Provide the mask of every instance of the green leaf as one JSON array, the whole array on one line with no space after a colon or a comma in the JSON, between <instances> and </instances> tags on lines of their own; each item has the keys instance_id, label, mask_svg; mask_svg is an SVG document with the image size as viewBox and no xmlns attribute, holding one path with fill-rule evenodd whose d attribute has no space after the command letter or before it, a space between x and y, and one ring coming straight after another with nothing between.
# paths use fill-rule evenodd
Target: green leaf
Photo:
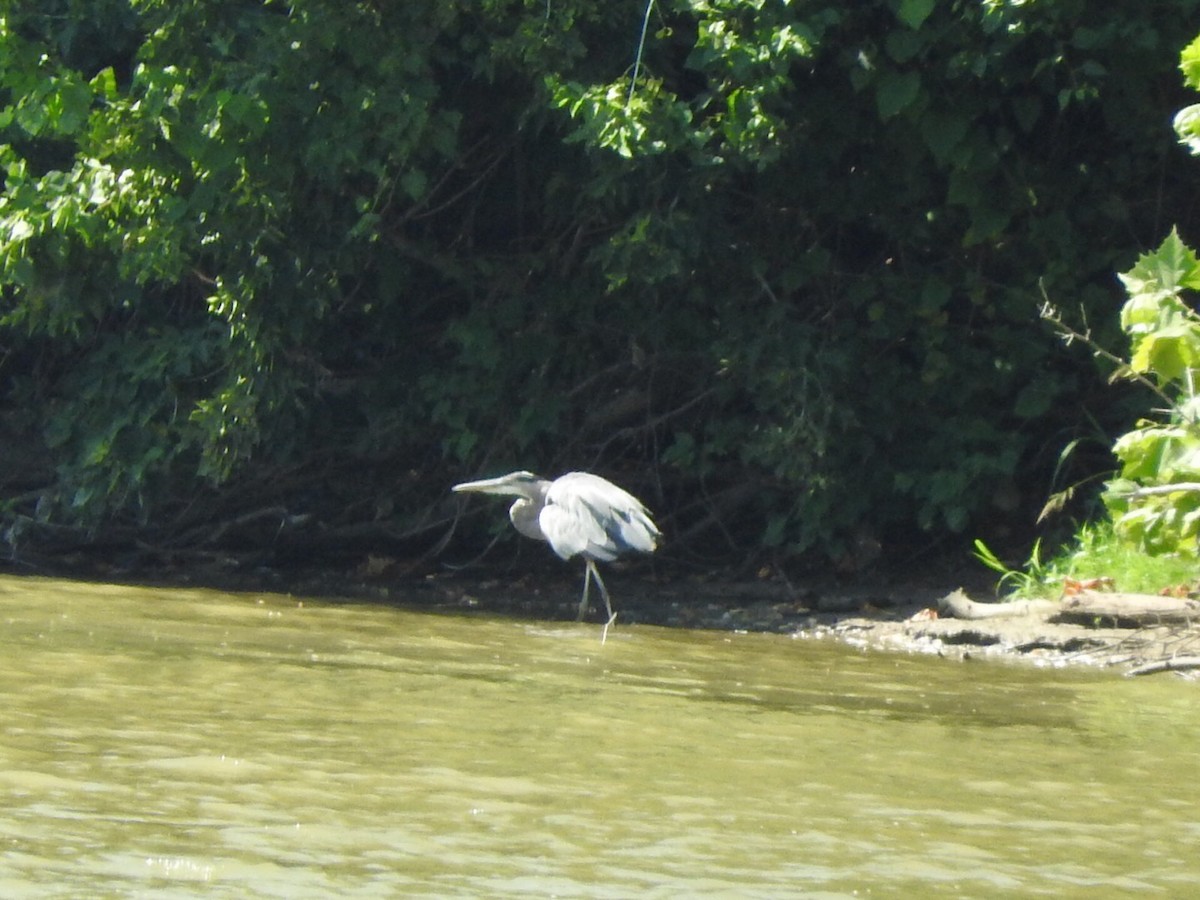
<instances>
[{"instance_id":1,"label":"green leaf","mask_svg":"<svg viewBox=\"0 0 1200 900\"><path fill-rule=\"evenodd\" d=\"M54 124L60 133L71 134L77 132L86 120L89 113L92 100L92 91L89 84L73 81L61 86L55 106L57 116Z\"/></svg>"},{"instance_id":2,"label":"green leaf","mask_svg":"<svg viewBox=\"0 0 1200 900\"><path fill-rule=\"evenodd\" d=\"M1035 96L1014 99L1012 106L1014 115L1021 130L1026 133L1032 133L1041 113L1042 105L1040 98Z\"/></svg>"},{"instance_id":3,"label":"green leaf","mask_svg":"<svg viewBox=\"0 0 1200 900\"><path fill-rule=\"evenodd\" d=\"M115 101L117 97L117 85L114 71L111 66L102 69L91 79L90 84L96 95L110 102Z\"/></svg>"},{"instance_id":4,"label":"green leaf","mask_svg":"<svg viewBox=\"0 0 1200 900\"><path fill-rule=\"evenodd\" d=\"M1133 299L1146 295L1174 295L1181 289L1200 289L1200 261L1192 250L1184 244L1176 229L1172 228L1170 233L1157 250L1151 253L1143 254L1133 268L1118 276Z\"/></svg>"},{"instance_id":5,"label":"green leaf","mask_svg":"<svg viewBox=\"0 0 1200 900\"><path fill-rule=\"evenodd\" d=\"M427 188L428 180L424 172L416 168L411 168L400 176L400 184L406 194L413 200L419 200L424 196Z\"/></svg>"},{"instance_id":6,"label":"green leaf","mask_svg":"<svg viewBox=\"0 0 1200 900\"><path fill-rule=\"evenodd\" d=\"M886 72L881 75L876 93L876 103L881 119L890 119L911 105L918 96L921 86L920 74L914 72Z\"/></svg>"},{"instance_id":7,"label":"green leaf","mask_svg":"<svg viewBox=\"0 0 1200 900\"><path fill-rule=\"evenodd\" d=\"M1196 90L1200 90L1200 36L1198 36L1182 50L1180 60L1180 68L1183 73L1186 86Z\"/></svg>"},{"instance_id":8,"label":"green leaf","mask_svg":"<svg viewBox=\"0 0 1200 900\"><path fill-rule=\"evenodd\" d=\"M1134 371L1144 374L1152 373L1157 375L1161 381L1181 381L1189 371L1200 367L1200 329L1186 323L1159 328L1137 341L1129 364Z\"/></svg>"},{"instance_id":9,"label":"green leaf","mask_svg":"<svg viewBox=\"0 0 1200 900\"><path fill-rule=\"evenodd\" d=\"M1136 429L1119 437L1113 447L1113 452L1122 463L1121 477L1134 482L1149 483L1158 480L1159 474L1176 453L1176 448L1181 441L1187 440L1188 432L1183 428L1172 426L1151 426Z\"/></svg>"},{"instance_id":10,"label":"green leaf","mask_svg":"<svg viewBox=\"0 0 1200 900\"><path fill-rule=\"evenodd\" d=\"M1180 109L1173 119L1173 127L1180 143L1184 145L1192 155L1200 155L1200 104L1194 104Z\"/></svg>"},{"instance_id":11,"label":"green leaf","mask_svg":"<svg viewBox=\"0 0 1200 900\"><path fill-rule=\"evenodd\" d=\"M921 117L920 126L922 138L938 163L943 165L951 161L966 135L970 125L970 120L967 116L957 113L929 112Z\"/></svg>"},{"instance_id":12,"label":"green leaf","mask_svg":"<svg viewBox=\"0 0 1200 900\"><path fill-rule=\"evenodd\" d=\"M936 0L901 0L899 7L896 11L897 17L905 24L914 30L919 29L934 9Z\"/></svg>"},{"instance_id":13,"label":"green leaf","mask_svg":"<svg viewBox=\"0 0 1200 900\"><path fill-rule=\"evenodd\" d=\"M890 58L894 61L901 64L907 63L916 57L926 45L923 36L913 31L902 31L898 30L890 32L885 41L885 48Z\"/></svg>"},{"instance_id":14,"label":"green leaf","mask_svg":"<svg viewBox=\"0 0 1200 900\"><path fill-rule=\"evenodd\" d=\"M1033 419L1043 415L1050 409L1054 395L1041 381L1035 381L1028 384L1020 391L1014 404L1014 414L1020 418Z\"/></svg>"}]
</instances>

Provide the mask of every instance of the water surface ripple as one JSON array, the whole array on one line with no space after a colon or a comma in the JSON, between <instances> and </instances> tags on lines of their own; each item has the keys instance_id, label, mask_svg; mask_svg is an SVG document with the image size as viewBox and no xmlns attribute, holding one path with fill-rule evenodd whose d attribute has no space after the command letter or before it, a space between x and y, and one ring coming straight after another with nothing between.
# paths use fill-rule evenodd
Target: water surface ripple
<instances>
[{"instance_id":1,"label":"water surface ripple","mask_svg":"<svg viewBox=\"0 0 1200 900\"><path fill-rule=\"evenodd\" d=\"M617 627L601 646L598 626L417 614L392 608L288 598L3 578L0 589L0 897L792 897L1185 896L1200 882L1200 790L1197 785L1200 714L1193 684L870 653L788 637Z\"/></svg>"}]
</instances>

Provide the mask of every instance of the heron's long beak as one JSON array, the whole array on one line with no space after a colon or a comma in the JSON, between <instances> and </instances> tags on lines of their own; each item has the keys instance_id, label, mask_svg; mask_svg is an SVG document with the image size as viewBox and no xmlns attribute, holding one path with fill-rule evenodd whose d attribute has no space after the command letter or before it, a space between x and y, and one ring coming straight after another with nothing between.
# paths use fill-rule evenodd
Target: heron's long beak
<instances>
[{"instance_id":1,"label":"heron's long beak","mask_svg":"<svg viewBox=\"0 0 1200 900\"><path fill-rule=\"evenodd\" d=\"M473 492L490 494L511 495L516 493L511 484L511 476L505 476L462 483L453 486L451 490L455 492Z\"/></svg>"}]
</instances>

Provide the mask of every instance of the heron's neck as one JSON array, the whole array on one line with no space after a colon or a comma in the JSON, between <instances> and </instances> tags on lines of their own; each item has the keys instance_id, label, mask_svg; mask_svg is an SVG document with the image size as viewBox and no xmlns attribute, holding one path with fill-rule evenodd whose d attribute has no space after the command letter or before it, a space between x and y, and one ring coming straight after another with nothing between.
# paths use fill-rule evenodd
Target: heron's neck
<instances>
[{"instance_id":1,"label":"heron's neck","mask_svg":"<svg viewBox=\"0 0 1200 900\"><path fill-rule=\"evenodd\" d=\"M545 503L529 498L521 497L512 504L509 510L510 519L517 531L523 535L537 540L546 541L546 537L539 524L539 515Z\"/></svg>"}]
</instances>

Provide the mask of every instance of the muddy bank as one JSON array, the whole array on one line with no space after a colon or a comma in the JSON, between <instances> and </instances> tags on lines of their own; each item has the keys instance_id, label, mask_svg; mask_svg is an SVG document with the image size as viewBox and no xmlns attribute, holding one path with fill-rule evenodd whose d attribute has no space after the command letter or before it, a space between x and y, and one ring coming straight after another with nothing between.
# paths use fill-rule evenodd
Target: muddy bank
<instances>
[{"instance_id":1,"label":"muddy bank","mask_svg":"<svg viewBox=\"0 0 1200 900\"><path fill-rule=\"evenodd\" d=\"M873 651L930 654L957 661L986 659L1044 666L1093 666L1124 674L1170 673L1195 679L1200 671L1200 621L1128 621L1064 612L1063 600L998 606L987 577L971 577L965 590L936 575L930 579L820 580L798 583L775 579L729 581L711 577L667 578L654 583L631 573L609 579L619 627L641 624L674 627L788 634L798 640L832 640ZM577 606L579 583L561 570L503 578L480 579L440 573L409 582L359 582L360 592L382 600L433 609L562 620L573 620ZM961 607L945 601L955 596L1006 614L967 620ZM603 616L594 608L588 620L601 624Z\"/></svg>"},{"instance_id":2,"label":"muddy bank","mask_svg":"<svg viewBox=\"0 0 1200 900\"><path fill-rule=\"evenodd\" d=\"M1193 680L1200 668L1200 630L1194 625L1181 623L1123 626L1101 622L1087 625L1055 620L1053 614L1037 612L1005 618L969 620L947 617L923 619L926 607L914 612L915 620L852 616L827 626L819 625L810 633L814 636L829 635L859 646L931 654L958 660L984 659L1008 660L1046 666L1084 665L1111 669L1127 675L1145 675L1168 671Z\"/></svg>"},{"instance_id":3,"label":"muddy bank","mask_svg":"<svg viewBox=\"0 0 1200 900\"><path fill-rule=\"evenodd\" d=\"M1058 615L1059 603L1043 602L1019 615L974 619L957 618L945 599L962 589L962 597L994 607L995 598L987 575L966 574L964 589L943 570L920 577L879 576L859 579L815 578L800 582L774 577L732 580L711 574L683 576L617 571L607 578L617 613L616 628L640 624L669 627L780 633L801 640L833 640L870 651L930 654L956 661L987 659L1045 666L1093 666L1124 674L1168 673L1191 679L1200 678L1200 620L1122 622L1087 616L1064 622ZM369 562L351 571L260 568L252 571L214 566L148 571L116 571L90 565L51 572L25 570L22 574L44 574L141 584L201 586L234 591L272 591L339 601L383 603L455 614L493 614L535 619L574 620L580 584L574 567L503 573L490 577L440 570L413 571ZM594 607L587 620L602 625L603 615Z\"/></svg>"},{"instance_id":4,"label":"muddy bank","mask_svg":"<svg viewBox=\"0 0 1200 900\"><path fill-rule=\"evenodd\" d=\"M669 582L657 585L622 585L623 592L613 598L618 614L616 626L637 624L787 634L798 640L834 640L867 650L928 654L958 661L988 659L1043 666L1092 666L1126 674L1172 673L1190 679L1200 677L1200 618L1194 623L1184 616L1132 619L1096 616L1067 609L1072 600L999 605L988 587L976 579L967 591L941 583L902 582L873 584L826 582L803 586L774 582ZM453 578L427 583L426 589L443 596L435 605L568 620L574 616L576 599L566 582L543 585L488 581L469 583ZM949 597L986 605L984 616L993 611L1004 614L973 619L961 618L963 604L946 603Z\"/></svg>"}]
</instances>

